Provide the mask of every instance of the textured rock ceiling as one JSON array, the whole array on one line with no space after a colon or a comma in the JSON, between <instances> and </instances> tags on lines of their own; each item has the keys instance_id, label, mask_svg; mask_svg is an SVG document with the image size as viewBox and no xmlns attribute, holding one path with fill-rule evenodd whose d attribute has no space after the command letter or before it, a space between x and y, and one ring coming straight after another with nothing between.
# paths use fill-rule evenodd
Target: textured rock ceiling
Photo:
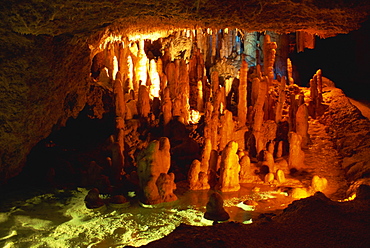
<instances>
[{"instance_id":1,"label":"textured rock ceiling","mask_svg":"<svg viewBox=\"0 0 370 248\"><path fill-rule=\"evenodd\" d=\"M152 25L158 27L169 24L180 27L194 27L194 25L213 28L235 27L253 31L269 30L284 33L302 30L325 37L331 36L341 33L347 33L352 30L359 28L359 23L363 21L369 11L370 3L366 0L357 0L353 1L343 0L329 1L325 0L183 0L81 0L15 0L11 1L4 1L1 13L2 27L18 33L40 35L40 34L57 35L64 33L87 35L111 24L135 27Z\"/></svg>"}]
</instances>

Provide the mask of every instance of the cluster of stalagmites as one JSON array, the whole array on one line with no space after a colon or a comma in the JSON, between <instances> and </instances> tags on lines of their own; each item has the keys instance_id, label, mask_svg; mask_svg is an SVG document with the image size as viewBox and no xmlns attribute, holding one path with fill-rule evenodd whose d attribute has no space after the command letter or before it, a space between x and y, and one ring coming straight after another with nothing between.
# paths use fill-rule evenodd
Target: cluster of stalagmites
<instances>
[{"instance_id":1,"label":"cluster of stalagmites","mask_svg":"<svg viewBox=\"0 0 370 248\"><path fill-rule=\"evenodd\" d=\"M291 170L299 170L304 168L304 148L309 145L308 124L309 115L314 118L321 113L322 89L321 70L311 80L311 92L310 99L305 99L302 91L293 81L290 60L286 61L288 65L287 77L283 76L275 80L274 65L277 44L271 41L269 36L265 35L263 41L263 53L258 51L249 34L245 36L244 47L236 31L220 32L205 31L200 30L180 32L154 42L147 40L114 42L106 44L93 60L92 75L96 83L113 90L116 115L116 132L111 138L111 165L113 182L118 185L123 179L138 186L140 200L147 205L177 200L174 191L176 187L175 180L188 180L189 190L204 190L212 188L223 192L238 191L241 183L253 183L284 184ZM220 64L231 58L239 65L238 75L230 76L233 72L222 70ZM183 50L176 49L170 44L182 37L188 39L191 45ZM325 183L315 179L315 190L323 190ZM263 57L263 66L251 64L257 61L258 54Z\"/></svg>"}]
</instances>

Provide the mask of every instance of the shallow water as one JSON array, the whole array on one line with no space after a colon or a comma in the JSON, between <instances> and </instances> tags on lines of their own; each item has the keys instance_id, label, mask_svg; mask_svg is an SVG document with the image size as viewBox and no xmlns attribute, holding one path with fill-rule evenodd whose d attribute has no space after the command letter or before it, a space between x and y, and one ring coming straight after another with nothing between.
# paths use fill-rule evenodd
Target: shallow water
<instances>
[{"instance_id":1,"label":"shallow water","mask_svg":"<svg viewBox=\"0 0 370 248\"><path fill-rule=\"evenodd\" d=\"M35 196L20 200L14 194L12 199L6 202L0 212L0 246L5 247L108 247L140 246L163 237L167 235L182 223L199 226L212 225L212 221L203 218L208 197L213 191L189 191L179 196L179 200L171 203L162 204L153 208L142 208L135 199L131 199L131 205L121 209L116 209L109 205L101 211L90 210L85 207L84 198L89 190L81 188L76 190L59 190L52 193L32 192ZM285 194L274 191L267 185L260 185L260 192L252 192L253 185L244 184L239 192L223 193L225 209L230 213L230 221L237 221L245 223L251 223L251 217L256 218L260 213L274 211L283 209L293 200ZM247 200L252 200L259 203L256 207L243 204Z\"/></svg>"}]
</instances>

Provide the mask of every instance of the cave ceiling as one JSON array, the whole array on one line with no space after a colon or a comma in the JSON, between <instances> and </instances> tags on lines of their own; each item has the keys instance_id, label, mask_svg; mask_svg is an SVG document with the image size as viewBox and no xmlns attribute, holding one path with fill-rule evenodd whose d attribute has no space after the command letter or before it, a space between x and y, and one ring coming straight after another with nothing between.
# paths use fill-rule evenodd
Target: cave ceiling
<instances>
[{"instance_id":1,"label":"cave ceiling","mask_svg":"<svg viewBox=\"0 0 370 248\"><path fill-rule=\"evenodd\" d=\"M114 29L121 28L167 28L171 27L190 28L195 27L222 28L226 27L243 29L247 31L261 31L268 30L280 33L286 33L301 30L324 37L328 37L358 29L361 22L365 21L370 9L370 3L365 0L348 1L342 0L338 1L304 0L249 0L245 1L235 0L127 0L123 1L117 0L47 0L13 0L2 3L1 20L2 29L22 34L45 35L56 36L62 34L72 34L76 36L87 36L100 30L104 29L108 26Z\"/></svg>"}]
</instances>

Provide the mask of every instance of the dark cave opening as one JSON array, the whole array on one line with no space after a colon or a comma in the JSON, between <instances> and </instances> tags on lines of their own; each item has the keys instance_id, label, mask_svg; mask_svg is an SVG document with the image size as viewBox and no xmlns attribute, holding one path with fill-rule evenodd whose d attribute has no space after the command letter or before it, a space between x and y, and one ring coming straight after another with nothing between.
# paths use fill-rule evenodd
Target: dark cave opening
<instances>
[{"instance_id":1,"label":"dark cave opening","mask_svg":"<svg viewBox=\"0 0 370 248\"><path fill-rule=\"evenodd\" d=\"M324 76L335 82L336 86L341 89L350 97L360 100L370 102L370 97L367 90L369 82L367 73L369 64L368 59L370 56L370 49L367 42L370 38L370 19L362 24L362 27L358 30L352 31L348 34L340 34L334 37L323 39L316 37L316 44L315 49L305 49L305 51L300 53L295 52L290 54L292 62L298 72L295 79L300 86L307 86L312 76L318 69L322 69Z\"/></svg>"}]
</instances>

